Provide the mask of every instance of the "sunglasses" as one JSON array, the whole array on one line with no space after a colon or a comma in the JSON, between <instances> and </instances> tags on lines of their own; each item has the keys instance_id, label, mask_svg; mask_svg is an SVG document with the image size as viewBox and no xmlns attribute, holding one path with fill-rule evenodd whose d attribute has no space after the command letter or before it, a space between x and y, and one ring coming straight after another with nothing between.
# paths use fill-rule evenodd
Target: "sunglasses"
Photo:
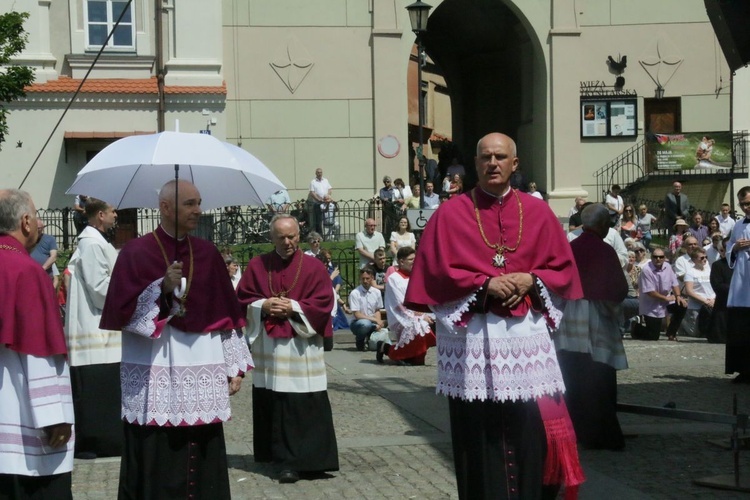
<instances>
[{"instance_id":1,"label":"sunglasses","mask_svg":"<svg viewBox=\"0 0 750 500\"><path fill-rule=\"evenodd\" d=\"M706 256L702 256L697 259L701 261L706 261L707 259L707 257Z\"/></svg>"},{"instance_id":2,"label":"sunglasses","mask_svg":"<svg viewBox=\"0 0 750 500\"><path fill-rule=\"evenodd\" d=\"M640 249L636 249L635 252L636 253L645 253L645 250Z\"/></svg>"},{"instance_id":3,"label":"sunglasses","mask_svg":"<svg viewBox=\"0 0 750 500\"><path fill-rule=\"evenodd\" d=\"M663 255L652 255L652 258L657 259L665 259L665 256Z\"/></svg>"}]
</instances>

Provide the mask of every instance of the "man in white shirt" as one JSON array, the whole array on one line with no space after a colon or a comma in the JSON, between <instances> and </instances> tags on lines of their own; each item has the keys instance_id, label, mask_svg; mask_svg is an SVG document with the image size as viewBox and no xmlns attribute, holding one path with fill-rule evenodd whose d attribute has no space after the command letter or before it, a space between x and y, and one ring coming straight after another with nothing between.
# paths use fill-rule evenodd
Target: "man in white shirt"
<instances>
[{"instance_id":1,"label":"man in white shirt","mask_svg":"<svg viewBox=\"0 0 750 500\"><path fill-rule=\"evenodd\" d=\"M735 220L730 214L730 205L724 202L721 206L720 214L716 215L715 218L719 224L722 237L728 237L731 233L735 225Z\"/></svg>"},{"instance_id":2,"label":"man in white shirt","mask_svg":"<svg viewBox=\"0 0 750 500\"><path fill-rule=\"evenodd\" d=\"M328 180L323 177L323 172L322 168L317 168L315 172L315 178L311 181L310 185L308 201L313 229L319 233L323 233L322 224L323 218L322 209L323 205L332 201L332 187Z\"/></svg>"},{"instance_id":3,"label":"man in white shirt","mask_svg":"<svg viewBox=\"0 0 750 500\"><path fill-rule=\"evenodd\" d=\"M694 236L689 236L683 240L683 245L681 246L685 249L685 253L676 259L673 266L675 273L682 286L685 276L687 270L694 267L690 254L700 246L698 241Z\"/></svg>"},{"instance_id":4,"label":"man in white shirt","mask_svg":"<svg viewBox=\"0 0 750 500\"><path fill-rule=\"evenodd\" d=\"M383 301L381 292L372 286L374 279L374 270L368 266L360 270L360 285L349 294L349 306L354 316L355 320L351 323L350 328L356 339L355 343L358 351L364 351L368 343L368 338L373 332L382 329L384 324L381 314L383 307Z\"/></svg>"},{"instance_id":5,"label":"man in white shirt","mask_svg":"<svg viewBox=\"0 0 750 500\"><path fill-rule=\"evenodd\" d=\"M355 238L355 250L360 254L359 268L361 269L370 262L374 261L374 252L379 248L386 248L386 244L382 233L375 230L377 222L373 219L367 219L365 222L365 230L358 233Z\"/></svg>"},{"instance_id":6,"label":"man in white shirt","mask_svg":"<svg viewBox=\"0 0 750 500\"><path fill-rule=\"evenodd\" d=\"M619 194L622 188L617 184L613 184L610 190L605 197L605 203L610 215L612 227L618 227L620 223L620 219L622 215L624 207L624 203L622 198Z\"/></svg>"}]
</instances>

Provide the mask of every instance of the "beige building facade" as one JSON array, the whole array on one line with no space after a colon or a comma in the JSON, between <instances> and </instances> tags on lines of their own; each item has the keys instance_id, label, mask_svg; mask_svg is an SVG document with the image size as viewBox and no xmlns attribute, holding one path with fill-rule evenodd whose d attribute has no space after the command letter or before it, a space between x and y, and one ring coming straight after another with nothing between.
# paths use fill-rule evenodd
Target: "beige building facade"
<instances>
[{"instance_id":1,"label":"beige building facade","mask_svg":"<svg viewBox=\"0 0 750 500\"><path fill-rule=\"evenodd\" d=\"M408 96L417 92L413 70L414 38L403 0L173 0L161 3L162 43L156 44L155 7L151 0L134 0L129 45L109 48L90 75L88 86L68 112L24 183L40 206L67 207L73 200L63 194L87 159L115 136L158 131L159 92L155 90L160 45L164 71L164 128L173 131L177 119L183 132L210 129L215 136L248 149L273 170L288 187L293 198L304 198L317 167L322 167L338 199L367 199L377 193L384 175L407 178L410 170L410 124L417 123ZM594 173L617 156L643 141L658 101L669 102L679 115L676 132L730 131L730 103L734 102L734 128L748 128L748 79L741 70L735 78L735 99L730 99L730 73L701 0L445 0L432 2L428 29L423 39L429 66L439 72L426 74L427 137L449 138L463 153L463 163L471 170L474 145L488 131L504 131L517 140L523 173L548 194L550 204L559 215L566 214L576 195L599 201ZM17 187L34 161L96 53L91 42L94 11L117 2L82 0L63 1L1 0L0 7L30 12L30 44L19 61L37 68L37 83L25 100L12 104L8 140L0 154L0 184ZM582 138L582 88L595 89L610 96L636 98L635 136ZM608 61L610 55L616 63L626 56L628 65L619 73ZM428 143L425 147L427 157L437 156ZM725 199L731 188L726 182L722 195ZM656 88L662 88L663 99L656 99Z\"/></svg>"}]
</instances>

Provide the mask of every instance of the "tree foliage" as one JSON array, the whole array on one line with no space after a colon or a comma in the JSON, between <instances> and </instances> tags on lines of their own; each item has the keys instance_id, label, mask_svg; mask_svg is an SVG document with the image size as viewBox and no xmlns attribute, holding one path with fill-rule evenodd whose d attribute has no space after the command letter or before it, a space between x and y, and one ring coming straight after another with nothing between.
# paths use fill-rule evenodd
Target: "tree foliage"
<instances>
[{"instance_id":1,"label":"tree foliage","mask_svg":"<svg viewBox=\"0 0 750 500\"><path fill-rule=\"evenodd\" d=\"M8 130L7 119L8 111L6 107L7 103L25 96L24 88L34 82L34 71L29 67L12 64L12 58L24 50L28 39L28 35L23 26L25 20L29 17L28 13L8 12L0 15L0 150Z\"/></svg>"}]
</instances>

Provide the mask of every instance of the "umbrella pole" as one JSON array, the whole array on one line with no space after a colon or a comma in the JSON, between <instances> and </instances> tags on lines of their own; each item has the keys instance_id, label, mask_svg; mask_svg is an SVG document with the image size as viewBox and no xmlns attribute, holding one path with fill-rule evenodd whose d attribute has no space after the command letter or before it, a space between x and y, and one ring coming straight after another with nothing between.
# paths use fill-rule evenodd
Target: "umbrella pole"
<instances>
[{"instance_id":1,"label":"umbrella pole","mask_svg":"<svg viewBox=\"0 0 750 500\"><path fill-rule=\"evenodd\" d=\"M176 262L178 258L178 213L179 209L178 200L178 193L179 171L179 165L175 163L174 167L175 173L175 233L175 247L174 249L175 253L175 257L174 261Z\"/></svg>"}]
</instances>

